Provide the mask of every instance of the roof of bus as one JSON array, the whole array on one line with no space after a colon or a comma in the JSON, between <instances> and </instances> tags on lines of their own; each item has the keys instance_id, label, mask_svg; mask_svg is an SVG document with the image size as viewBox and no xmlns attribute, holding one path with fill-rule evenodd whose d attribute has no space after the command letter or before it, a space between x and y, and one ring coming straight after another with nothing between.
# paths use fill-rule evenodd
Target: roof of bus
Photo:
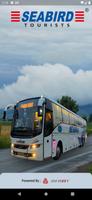
<instances>
[{"instance_id":1,"label":"roof of bus","mask_svg":"<svg viewBox=\"0 0 92 200\"><path fill-rule=\"evenodd\" d=\"M80 116L68 109L62 105L60 104L56 101L48 97L42 96L38 96L40 97L34 97L21 100L16 103L20 103L27 100L34 99L38 99L42 97L43 98L47 99L57 105L61 107L62 108L63 108L74 115L82 120L86 121L85 122L87 121Z\"/></svg>"}]
</instances>

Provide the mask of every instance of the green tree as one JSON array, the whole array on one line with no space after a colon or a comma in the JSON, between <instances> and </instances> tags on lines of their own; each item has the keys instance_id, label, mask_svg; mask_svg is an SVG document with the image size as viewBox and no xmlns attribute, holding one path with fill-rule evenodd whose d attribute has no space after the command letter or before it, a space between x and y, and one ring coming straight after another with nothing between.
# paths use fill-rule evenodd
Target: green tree
<instances>
[{"instance_id":1,"label":"green tree","mask_svg":"<svg viewBox=\"0 0 92 200\"><path fill-rule=\"evenodd\" d=\"M71 98L72 97L66 96L62 96L62 98L57 100L57 102L64 106L68 109L76 113L79 111L79 107L76 101Z\"/></svg>"},{"instance_id":2,"label":"green tree","mask_svg":"<svg viewBox=\"0 0 92 200\"><path fill-rule=\"evenodd\" d=\"M82 115L84 116L80 116L85 120L88 121L88 117L86 115Z\"/></svg>"},{"instance_id":3,"label":"green tree","mask_svg":"<svg viewBox=\"0 0 92 200\"><path fill-rule=\"evenodd\" d=\"M92 122L92 114L90 114L89 117L88 121L91 122Z\"/></svg>"}]
</instances>

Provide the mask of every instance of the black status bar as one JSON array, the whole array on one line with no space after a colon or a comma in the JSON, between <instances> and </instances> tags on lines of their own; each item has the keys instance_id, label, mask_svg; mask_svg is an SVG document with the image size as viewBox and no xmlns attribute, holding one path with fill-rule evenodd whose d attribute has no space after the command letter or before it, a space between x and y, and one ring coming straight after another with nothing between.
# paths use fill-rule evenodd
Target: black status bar
<instances>
[{"instance_id":1,"label":"black status bar","mask_svg":"<svg viewBox=\"0 0 92 200\"><path fill-rule=\"evenodd\" d=\"M92 5L92 0L30 0L32 1L28 0L0 0L0 5Z\"/></svg>"}]
</instances>

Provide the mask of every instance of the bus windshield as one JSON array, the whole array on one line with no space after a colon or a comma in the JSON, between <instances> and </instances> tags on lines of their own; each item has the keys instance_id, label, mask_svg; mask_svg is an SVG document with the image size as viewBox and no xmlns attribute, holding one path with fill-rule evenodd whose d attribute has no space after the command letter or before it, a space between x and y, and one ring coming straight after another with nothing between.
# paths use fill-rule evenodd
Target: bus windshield
<instances>
[{"instance_id":1,"label":"bus windshield","mask_svg":"<svg viewBox=\"0 0 92 200\"><path fill-rule=\"evenodd\" d=\"M28 136L33 137L41 133L42 129L42 116L39 117L38 115L38 111L37 102L35 101L26 101L28 102L24 102L17 104L17 105L14 112L14 119L13 128L13 132L12 134L16 136Z\"/></svg>"}]
</instances>

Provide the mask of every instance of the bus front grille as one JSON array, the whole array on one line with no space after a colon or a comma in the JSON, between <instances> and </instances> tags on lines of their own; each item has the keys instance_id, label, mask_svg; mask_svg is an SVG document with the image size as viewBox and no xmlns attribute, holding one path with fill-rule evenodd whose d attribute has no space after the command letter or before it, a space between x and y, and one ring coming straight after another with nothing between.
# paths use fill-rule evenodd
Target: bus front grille
<instances>
[{"instance_id":1,"label":"bus front grille","mask_svg":"<svg viewBox=\"0 0 92 200\"><path fill-rule=\"evenodd\" d=\"M18 144L14 144L14 148L21 149L28 149L29 145L24 145Z\"/></svg>"},{"instance_id":2,"label":"bus front grille","mask_svg":"<svg viewBox=\"0 0 92 200\"><path fill-rule=\"evenodd\" d=\"M32 157L32 153L26 153L13 151L13 154L17 156L30 157Z\"/></svg>"}]
</instances>

